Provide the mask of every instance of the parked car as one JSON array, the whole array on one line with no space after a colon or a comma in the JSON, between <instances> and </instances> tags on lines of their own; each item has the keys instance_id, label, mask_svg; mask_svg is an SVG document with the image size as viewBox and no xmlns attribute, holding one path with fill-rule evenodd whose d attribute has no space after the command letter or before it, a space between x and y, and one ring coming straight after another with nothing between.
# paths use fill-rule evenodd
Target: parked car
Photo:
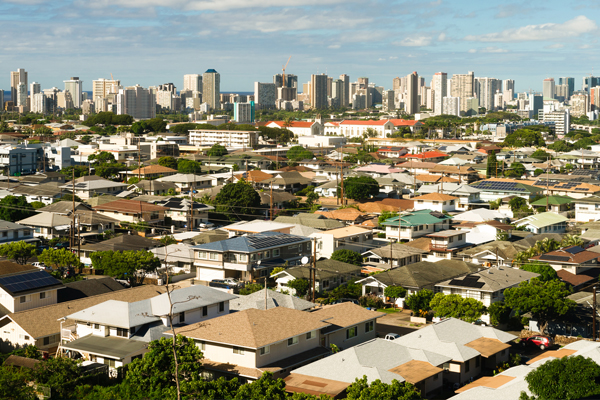
<instances>
[{"instance_id":1,"label":"parked car","mask_svg":"<svg viewBox=\"0 0 600 400\"><path fill-rule=\"evenodd\" d=\"M215 226L214 224L209 222L210 223L200 223L198 226L201 228L206 228L206 229L210 228L214 228Z\"/></svg>"},{"instance_id":2,"label":"parked car","mask_svg":"<svg viewBox=\"0 0 600 400\"><path fill-rule=\"evenodd\" d=\"M520 342L522 346L535 346L540 348L540 350L544 350L551 347L553 345L553 341L551 337L542 335L535 335L527 338L522 338Z\"/></svg>"},{"instance_id":3,"label":"parked car","mask_svg":"<svg viewBox=\"0 0 600 400\"><path fill-rule=\"evenodd\" d=\"M387 333L384 339L388 341L392 341L397 339L401 337L401 335L396 333Z\"/></svg>"},{"instance_id":4,"label":"parked car","mask_svg":"<svg viewBox=\"0 0 600 400\"><path fill-rule=\"evenodd\" d=\"M224 279L214 279L208 283L210 287L215 287L228 289L232 289L236 288L240 286L240 283L236 280L231 278L228 278Z\"/></svg>"},{"instance_id":5,"label":"parked car","mask_svg":"<svg viewBox=\"0 0 600 400\"><path fill-rule=\"evenodd\" d=\"M34 262L31 264L35 267L44 270L42 269L46 269L46 267L44 263L42 262Z\"/></svg>"},{"instance_id":6,"label":"parked car","mask_svg":"<svg viewBox=\"0 0 600 400\"><path fill-rule=\"evenodd\" d=\"M359 305L359 302L355 299L346 298L342 298L330 303L333 304L338 304L348 302L355 303L353 304Z\"/></svg>"}]
</instances>

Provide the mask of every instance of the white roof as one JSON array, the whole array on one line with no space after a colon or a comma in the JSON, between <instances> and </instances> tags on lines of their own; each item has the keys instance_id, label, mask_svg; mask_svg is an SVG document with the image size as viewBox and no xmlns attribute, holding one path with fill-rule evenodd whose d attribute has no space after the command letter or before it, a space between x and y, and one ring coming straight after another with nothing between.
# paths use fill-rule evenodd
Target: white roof
<instances>
[{"instance_id":1,"label":"white roof","mask_svg":"<svg viewBox=\"0 0 600 400\"><path fill-rule=\"evenodd\" d=\"M480 222L495 220L505 220L506 216L500 212L496 210L491 210L482 208L478 208L454 216L452 220L457 221Z\"/></svg>"},{"instance_id":2,"label":"white roof","mask_svg":"<svg viewBox=\"0 0 600 400\"><path fill-rule=\"evenodd\" d=\"M244 221L236 223L223 227L223 229L231 231L242 231L255 233L271 231L295 227L293 224L287 224L271 221L255 220L253 221Z\"/></svg>"}]
</instances>

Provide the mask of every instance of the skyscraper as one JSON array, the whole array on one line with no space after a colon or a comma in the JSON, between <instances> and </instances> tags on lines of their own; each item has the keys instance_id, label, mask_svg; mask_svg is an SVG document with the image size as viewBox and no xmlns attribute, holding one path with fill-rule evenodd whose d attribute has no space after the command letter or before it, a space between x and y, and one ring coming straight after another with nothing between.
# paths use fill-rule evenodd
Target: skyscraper
<instances>
[{"instance_id":1,"label":"skyscraper","mask_svg":"<svg viewBox=\"0 0 600 400\"><path fill-rule=\"evenodd\" d=\"M474 92L475 80L473 71L470 71L466 74L454 74L452 80L452 88L450 93L452 97L456 97L460 98L460 110L462 115L465 115L469 108L467 104L467 99L474 97Z\"/></svg>"},{"instance_id":2,"label":"skyscraper","mask_svg":"<svg viewBox=\"0 0 600 400\"><path fill-rule=\"evenodd\" d=\"M254 98L255 104L257 109L274 109L277 98L277 88L275 83L266 83L254 82Z\"/></svg>"},{"instance_id":3,"label":"skyscraper","mask_svg":"<svg viewBox=\"0 0 600 400\"><path fill-rule=\"evenodd\" d=\"M334 107L340 107L341 105L343 94L343 81L340 79L336 79L332 81L331 98L331 106Z\"/></svg>"},{"instance_id":4,"label":"skyscraper","mask_svg":"<svg viewBox=\"0 0 600 400\"><path fill-rule=\"evenodd\" d=\"M27 107L27 100L28 96L27 85L26 83L21 82L18 84L17 91L17 106L21 107Z\"/></svg>"},{"instance_id":5,"label":"skyscraper","mask_svg":"<svg viewBox=\"0 0 600 400\"><path fill-rule=\"evenodd\" d=\"M591 88L593 88L600 85L600 77L595 77L590 75L590 76L583 77L582 82L582 90L587 92L589 95L591 91Z\"/></svg>"},{"instance_id":6,"label":"skyscraper","mask_svg":"<svg viewBox=\"0 0 600 400\"><path fill-rule=\"evenodd\" d=\"M4 91L2 90L0 90L0 111L4 110Z\"/></svg>"},{"instance_id":7,"label":"skyscraper","mask_svg":"<svg viewBox=\"0 0 600 400\"><path fill-rule=\"evenodd\" d=\"M117 93L120 85L120 80L108 79L103 79L93 80L92 98L95 102L95 98L99 97L103 98L108 96L111 93Z\"/></svg>"},{"instance_id":8,"label":"skyscraper","mask_svg":"<svg viewBox=\"0 0 600 400\"><path fill-rule=\"evenodd\" d=\"M311 77L311 93L310 100L312 109L319 109L328 107L327 94L327 75L323 74L317 75L312 74Z\"/></svg>"},{"instance_id":9,"label":"skyscraper","mask_svg":"<svg viewBox=\"0 0 600 400\"><path fill-rule=\"evenodd\" d=\"M418 92L419 86L418 87L419 82L418 75L416 71L406 76L407 85L406 94L405 109L406 113L412 115L420 111Z\"/></svg>"},{"instance_id":10,"label":"skyscraper","mask_svg":"<svg viewBox=\"0 0 600 400\"><path fill-rule=\"evenodd\" d=\"M150 119L156 117L156 98L154 93L150 89L146 89L138 85L118 90L120 91L117 96L117 114L126 114L131 116L135 119Z\"/></svg>"},{"instance_id":11,"label":"skyscraper","mask_svg":"<svg viewBox=\"0 0 600 400\"><path fill-rule=\"evenodd\" d=\"M481 77L483 78L476 78L476 82L475 87L476 94L479 100L479 107L482 107L489 111L494 110L495 106L495 94L501 89L501 85L502 81L494 78Z\"/></svg>"},{"instance_id":12,"label":"skyscraper","mask_svg":"<svg viewBox=\"0 0 600 400\"><path fill-rule=\"evenodd\" d=\"M433 111L434 115L441 115L443 111L443 98L447 96L447 73L443 72L439 72L434 74L432 81L431 87L434 92L434 105Z\"/></svg>"},{"instance_id":13,"label":"skyscraper","mask_svg":"<svg viewBox=\"0 0 600 400\"><path fill-rule=\"evenodd\" d=\"M203 101L207 103L213 109L220 109L220 74L216 70L212 69L208 69L203 75L202 79L202 83Z\"/></svg>"},{"instance_id":14,"label":"skyscraper","mask_svg":"<svg viewBox=\"0 0 600 400\"><path fill-rule=\"evenodd\" d=\"M65 85L65 92L70 92L74 108L81 108L82 98L82 85L83 81L80 80L79 77L71 77L70 80L64 81Z\"/></svg>"},{"instance_id":15,"label":"skyscraper","mask_svg":"<svg viewBox=\"0 0 600 400\"><path fill-rule=\"evenodd\" d=\"M19 104L18 93L18 88L20 83L23 83L27 88L28 80L28 73L24 69L20 68L16 71L11 71L11 100L14 105L18 106L22 105L26 105L26 98L25 100L25 104Z\"/></svg>"},{"instance_id":16,"label":"skyscraper","mask_svg":"<svg viewBox=\"0 0 600 400\"><path fill-rule=\"evenodd\" d=\"M574 86L575 82L573 77L562 77L558 80L559 85L567 85L568 87L568 91L567 98L569 98L573 95L574 91Z\"/></svg>"},{"instance_id":17,"label":"skyscraper","mask_svg":"<svg viewBox=\"0 0 600 400\"><path fill-rule=\"evenodd\" d=\"M30 84L30 96L32 96L36 94L41 92L41 86L39 83L35 82L34 82Z\"/></svg>"},{"instance_id":18,"label":"skyscraper","mask_svg":"<svg viewBox=\"0 0 600 400\"><path fill-rule=\"evenodd\" d=\"M514 87L515 83L513 79L507 79L502 81L503 98L504 102L512 101L514 98L515 91Z\"/></svg>"},{"instance_id":19,"label":"skyscraper","mask_svg":"<svg viewBox=\"0 0 600 400\"><path fill-rule=\"evenodd\" d=\"M188 75L184 75L183 90L186 90L202 92L202 76L199 74L186 74Z\"/></svg>"},{"instance_id":20,"label":"skyscraper","mask_svg":"<svg viewBox=\"0 0 600 400\"><path fill-rule=\"evenodd\" d=\"M551 99L555 98L555 82L553 78L545 78L543 82L543 96L545 100L546 98Z\"/></svg>"},{"instance_id":21,"label":"skyscraper","mask_svg":"<svg viewBox=\"0 0 600 400\"><path fill-rule=\"evenodd\" d=\"M341 106L343 107L347 107L350 103L350 79L348 75L344 74L343 74L338 78L342 81L342 85Z\"/></svg>"}]
</instances>

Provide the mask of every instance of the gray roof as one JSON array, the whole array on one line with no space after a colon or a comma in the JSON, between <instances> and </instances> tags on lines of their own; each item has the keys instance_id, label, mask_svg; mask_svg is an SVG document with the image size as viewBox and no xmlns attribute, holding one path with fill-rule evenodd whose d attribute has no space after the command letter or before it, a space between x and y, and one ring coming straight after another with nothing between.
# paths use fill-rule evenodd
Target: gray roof
<instances>
[{"instance_id":1,"label":"gray roof","mask_svg":"<svg viewBox=\"0 0 600 400\"><path fill-rule=\"evenodd\" d=\"M229 301L229 309L232 311L241 311L246 309L253 308L264 310L265 308L265 290L267 293L267 309L278 307L284 307L302 311L310 309L316 306L314 303L304 300L292 295L286 295L270 289L262 289L249 295L244 296L240 296Z\"/></svg>"},{"instance_id":2,"label":"gray roof","mask_svg":"<svg viewBox=\"0 0 600 400\"><path fill-rule=\"evenodd\" d=\"M14 194L21 195L34 195L48 197L54 197L58 196L62 194L62 190L57 184L57 182L48 182L50 183L45 183L34 186L20 185L11 190Z\"/></svg>"},{"instance_id":3,"label":"gray roof","mask_svg":"<svg viewBox=\"0 0 600 400\"><path fill-rule=\"evenodd\" d=\"M453 318L452 317L403 336L392 343L413 348L422 349L447 356L456 361L463 362L480 355L479 351L464 345L480 338L485 338L498 339L500 342L507 343L518 337L492 327L483 326L472 324Z\"/></svg>"},{"instance_id":4,"label":"gray roof","mask_svg":"<svg viewBox=\"0 0 600 400\"><path fill-rule=\"evenodd\" d=\"M518 241L514 242L517 245L524 246L528 248L534 246L537 242L546 238L554 239L559 242L562 241L562 235L557 233L544 233L542 234L532 235Z\"/></svg>"},{"instance_id":5,"label":"gray roof","mask_svg":"<svg viewBox=\"0 0 600 400\"><path fill-rule=\"evenodd\" d=\"M95 180L82 182L75 182L75 190L81 190L88 191L107 188L121 188L123 189L127 187L127 184L112 181L104 179L99 180ZM70 182L60 187L63 189L72 190L72 183Z\"/></svg>"},{"instance_id":6,"label":"gray roof","mask_svg":"<svg viewBox=\"0 0 600 400\"><path fill-rule=\"evenodd\" d=\"M339 228L347 226L343 222L333 219L329 219L324 216L320 214L307 213L303 213L298 216L280 216L275 219L276 223L277 222L302 225L318 229L322 229L326 230Z\"/></svg>"},{"instance_id":7,"label":"gray roof","mask_svg":"<svg viewBox=\"0 0 600 400\"><path fill-rule=\"evenodd\" d=\"M476 288L481 291L494 292L500 291L518 284L521 282L526 281L539 276L539 274L523 270L516 268L501 267L497 268L490 268L483 271L471 274L461 278L446 280L435 285L445 287L474 289L473 282L483 286Z\"/></svg>"},{"instance_id":8,"label":"gray roof","mask_svg":"<svg viewBox=\"0 0 600 400\"><path fill-rule=\"evenodd\" d=\"M16 222L25 225L32 226L49 227L68 226L72 223L72 219L68 217L58 214L46 212L43 212L24 219Z\"/></svg>"},{"instance_id":9,"label":"gray roof","mask_svg":"<svg viewBox=\"0 0 600 400\"><path fill-rule=\"evenodd\" d=\"M241 252L252 252L269 248L302 243L310 239L304 237L275 232L261 232L252 235L237 237L216 242L201 244L194 246L194 250L204 250L220 252L234 251Z\"/></svg>"},{"instance_id":10,"label":"gray roof","mask_svg":"<svg viewBox=\"0 0 600 400\"><path fill-rule=\"evenodd\" d=\"M393 257L395 258L400 257L400 258L418 254L425 254L429 252L424 250L423 250L400 243L394 243L383 247L371 249L361 254L366 255L364 254L371 253L378 256L382 258L388 258Z\"/></svg>"},{"instance_id":11,"label":"gray roof","mask_svg":"<svg viewBox=\"0 0 600 400\"><path fill-rule=\"evenodd\" d=\"M318 280L327 279L338 276L341 274L351 274L358 275L363 267L339 261L327 259L317 261L316 277ZM298 279L310 279L310 268L306 266L296 266L285 269L277 274L277 275L286 273Z\"/></svg>"},{"instance_id":12,"label":"gray roof","mask_svg":"<svg viewBox=\"0 0 600 400\"><path fill-rule=\"evenodd\" d=\"M69 201L63 200L38 209L36 210L39 212L49 212L63 214L70 214L73 210L73 202ZM82 210L91 210L90 206L84 203L79 202L75 202L75 211Z\"/></svg>"},{"instance_id":13,"label":"gray roof","mask_svg":"<svg viewBox=\"0 0 600 400\"><path fill-rule=\"evenodd\" d=\"M125 289L123 285L113 279L114 278L106 277L108 278L93 279L89 279L67 283L65 284L65 288L58 291L57 302L59 303L102 294Z\"/></svg>"},{"instance_id":14,"label":"gray roof","mask_svg":"<svg viewBox=\"0 0 600 400\"><path fill-rule=\"evenodd\" d=\"M81 247L82 250L100 251L111 251L140 250L153 248L161 245L159 241L147 238L137 235L130 235L124 234L101 242L87 244Z\"/></svg>"},{"instance_id":15,"label":"gray roof","mask_svg":"<svg viewBox=\"0 0 600 400\"><path fill-rule=\"evenodd\" d=\"M173 175L162 177L155 180L157 181L166 182L189 183L199 182L209 180L212 178L203 175L185 174L179 173Z\"/></svg>"},{"instance_id":16,"label":"gray roof","mask_svg":"<svg viewBox=\"0 0 600 400\"><path fill-rule=\"evenodd\" d=\"M299 368L292 371L294 373L354 384L356 378L362 378L365 374L369 383L378 379L390 385L394 379L402 382L406 379L390 370L414 360L427 362L436 367L450 361L451 357L435 353L425 349L412 348L399 344L398 340L390 341L378 338L355 346Z\"/></svg>"},{"instance_id":17,"label":"gray roof","mask_svg":"<svg viewBox=\"0 0 600 400\"><path fill-rule=\"evenodd\" d=\"M209 287L201 285L194 285L173 291L171 294L171 299L174 304L172 312L177 313L218 303L235 299L237 296ZM153 315L164 315L168 314L169 303L166 293L160 295L150 299Z\"/></svg>"},{"instance_id":18,"label":"gray roof","mask_svg":"<svg viewBox=\"0 0 600 400\"><path fill-rule=\"evenodd\" d=\"M128 186L128 189L138 188L139 189L150 191L164 190L175 189L176 187L174 183L170 182L164 182L156 180L142 180L137 183Z\"/></svg>"},{"instance_id":19,"label":"gray roof","mask_svg":"<svg viewBox=\"0 0 600 400\"><path fill-rule=\"evenodd\" d=\"M147 347L147 343L135 340L129 340L124 338L95 336L90 334L90 335L77 339L63 346L63 348L94 354L103 355L113 358L122 359L132 354L139 352Z\"/></svg>"},{"instance_id":20,"label":"gray roof","mask_svg":"<svg viewBox=\"0 0 600 400\"><path fill-rule=\"evenodd\" d=\"M0 220L0 231L8 230L23 229L28 228L27 226L16 223L10 222L11 221Z\"/></svg>"},{"instance_id":21,"label":"gray roof","mask_svg":"<svg viewBox=\"0 0 600 400\"><path fill-rule=\"evenodd\" d=\"M494 241L487 243L464 250L457 254L460 256L473 256L480 253L487 251L497 255L504 260L511 260L515 258L516 254L527 249L532 246L526 246L517 242L499 241Z\"/></svg>"}]
</instances>

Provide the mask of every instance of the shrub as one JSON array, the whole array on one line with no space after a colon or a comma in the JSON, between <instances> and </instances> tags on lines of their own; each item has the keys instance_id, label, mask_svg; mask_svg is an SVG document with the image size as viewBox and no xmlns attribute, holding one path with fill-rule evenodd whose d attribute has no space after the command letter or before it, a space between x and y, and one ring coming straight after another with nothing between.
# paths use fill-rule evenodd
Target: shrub
<instances>
[{"instance_id":1,"label":"shrub","mask_svg":"<svg viewBox=\"0 0 600 400\"><path fill-rule=\"evenodd\" d=\"M383 308L384 304L384 301L379 297L373 294L369 294L367 295L361 296L359 299L359 304L364 307L379 308Z\"/></svg>"}]
</instances>

